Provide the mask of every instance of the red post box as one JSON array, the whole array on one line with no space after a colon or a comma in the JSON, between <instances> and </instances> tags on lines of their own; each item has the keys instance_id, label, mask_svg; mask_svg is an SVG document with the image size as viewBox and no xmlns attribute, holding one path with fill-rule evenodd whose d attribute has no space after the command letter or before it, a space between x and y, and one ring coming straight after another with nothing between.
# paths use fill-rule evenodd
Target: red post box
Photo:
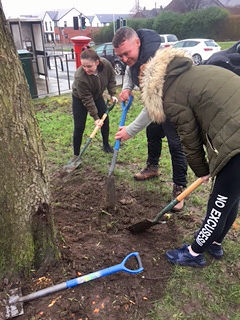
<instances>
[{"instance_id":1,"label":"red post box","mask_svg":"<svg viewBox=\"0 0 240 320\"><path fill-rule=\"evenodd\" d=\"M81 53L83 48L84 47L90 44L91 38L84 36L77 36L72 38L71 39L72 43L73 41L75 56L76 65L76 69L81 66L80 57Z\"/></svg>"}]
</instances>

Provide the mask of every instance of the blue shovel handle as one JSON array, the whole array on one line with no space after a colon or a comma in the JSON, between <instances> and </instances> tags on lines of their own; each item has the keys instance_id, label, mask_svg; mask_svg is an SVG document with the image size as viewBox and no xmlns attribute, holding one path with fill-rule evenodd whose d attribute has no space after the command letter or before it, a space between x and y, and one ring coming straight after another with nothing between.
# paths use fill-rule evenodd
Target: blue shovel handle
<instances>
[{"instance_id":1,"label":"blue shovel handle","mask_svg":"<svg viewBox=\"0 0 240 320\"><path fill-rule=\"evenodd\" d=\"M124 259L121 263L114 266L91 273L87 275L70 280L66 282L67 288L70 288L89 281L105 276L121 271L124 271L132 274L136 274L144 270L142 264L141 259L138 252L134 252L132 253L131 253L127 256ZM138 263L138 269L133 270L126 267L125 266L126 263L128 259L129 259L134 256L135 257Z\"/></svg>"},{"instance_id":2,"label":"blue shovel handle","mask_svg":"<svg viewBox=\"0 0 240 320\"><path fill-rule=\"evenodd\" d=\"M11 297L9 300L9 304L15 304L18 302L23 302L28 301L62 290L74 287L81 284L95 279L115 273L120 271L124 271L128 273L135 274L142 272L144 270L141 259L138 252L133 252L126 256L121 263L114 266L91 273L87 275L72 279L55 285L29 294L25 296L20 296L16 295ZM127 260L131 258L131 257L135 257L138 264L138 269L130 269L125 266Z\"/></svg>"},{"instance_id":3,"label":"blue shovel handle","mask_svg":"<svg viewBox=\"0 0 240 320\"><path fill-rule=\"evenodd\" d=\"M133 96L131 95L129 98L128 102L125 106L125 102L122 102L121 107L122 105L122 113L120 121L119 126L123 126L125 123L127 113L131 105L133 100ZM118 151L120 147L120 139L116 140L114 148L114 149Z\"/></svg>"}]
</instances>

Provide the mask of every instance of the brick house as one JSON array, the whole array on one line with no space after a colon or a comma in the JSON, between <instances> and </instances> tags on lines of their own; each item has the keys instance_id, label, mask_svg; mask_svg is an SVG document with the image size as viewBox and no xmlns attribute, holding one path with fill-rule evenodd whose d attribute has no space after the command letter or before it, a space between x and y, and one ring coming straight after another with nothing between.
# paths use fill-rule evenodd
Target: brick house
<instances>
[{"instance_id":1,"label":"brick house","mask_svg":"<svg viewBox=\"0 0 240 320\"><path fill-rule=\"evenodd\" d=\"M71 38L77 36L85 36L93 38L94 33L97 33L101 27L106 26L115 21L119 18L123 19L127 19L131 15L127 14L116 14L118 15L110 14L97 14L93 16L87 16L83 15L80 11L75 8L64 9L51 11L47 11L42 15L43 23L43 31L44 35L45 43L52 43L71 44ZM74 30L73 25L73 17L79 17L79 27L80 25L80 17L86 17L86 29L82 30L80 27L79 30Z\"/></svg>"}]
</instances>

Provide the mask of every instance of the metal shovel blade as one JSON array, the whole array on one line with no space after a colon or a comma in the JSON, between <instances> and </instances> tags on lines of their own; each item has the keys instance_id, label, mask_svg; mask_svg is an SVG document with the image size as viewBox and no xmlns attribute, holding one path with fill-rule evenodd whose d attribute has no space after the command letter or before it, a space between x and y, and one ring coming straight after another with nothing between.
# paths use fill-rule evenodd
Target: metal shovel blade
<instances>
[{"instance_id":1,"label":"metal shovel blade","mask_svg":"<svg viewBox=\"0 0 240 320\"><path fill-rule=\"evenodd\" d=\"M145 231L151 227L155 225L161 223L159 222L163 215L173 209L175 205L179 203L181 201L194 190L200 185L203 183L203 179L199 178L194 182L179 195L166 206L158 213L154 219L155 220L150 220L146 219L127 228L127 229L133 233L139 233Z\"/></svg>"},{"instance_id":2,"label":"metal shovel blade","mask_svg":"<svg viewBox=\"0 0 240 320\"><path fill-rule=\"evenodd\" d=\"M115 184L115 180L113 175L111 175L106 177L106 207L109 208L113 208L115 207L117 202L116 191Z\"/></svg>"},{"instance_id":3,"label":"metal shovel blade","mask_svg":"<svg viewBox=\"0 0 240 320\"><path fill-rule=\"evenodd\" d=\"M180 202L176 199L175 199L169 203L163 210L158 213L154 220L152 220L146 219L131 226L127 228L129 231L135 234L140 233L145 231L151 227L155 225L160 223L160 219L162 218L164 214L170 211L176 204Z\"/></svg>"},{"instance_id":4,"label":"metal shovel blade","mask_svg":"<svg viewBox=\"0 0 240 320\"><path fill-rule=\"evenodd\" d=\"M106 184L105 182L106 188L106 208L114 208L116 205L117 201L115 184L115 180L113 174L113 173L116 163L119 149L120 141L116 141L115 146L114 152L109 170L108 175L106 178ZM117 149L116 147L117 145Z\"/></svg>"},{"instance_id":5,"label":"metal shovel blade","mask_svg":"<svg viewBox=\"0 0 240 320\"><path fill-rule=\"evenodd\" d=\"M130 226L127 228L131 233L135 234L140 233L145 231L149 228L157 224L158 224L158 222L154 222L148 219L146 219L142 221Z\"/></svg>"},{"instance_id":6,"label":"metal shovel blade","mask_svg":"<svg viewBox=\"0 0 240 320\"><path fill-rule=\"evenodd\" d=\"M21 302L20 303L19 298L22 297L21 289L19 288L15 288L10 290L8 297L5 297L2 301L4 309L4 311L2 312L0 312L0 319L3 320L8 319L19 316L23 314L24 314L23 306L23 302Z\"/></svg>"},{"instance_id":7,"label":"metal shovel blade","mask_svg":"<svg viewBox=\"0 0 240 320\"><path fill-rule=\"evenodd\" d=\"M79 167L82 161L79 157L74 161L72 161L68 163L64 166L63 166L62 170L67 173L71 173L72 172Z\"/></svg>"},{"instance_id":8,"label":"metal shovel blade","mask_svg":"<svg viewBox=\"0 0 240 320\"><path fill-rule=\"evenodd\" d=\"M117 160L117 158L119 150L119 146L118 145L118 149L114 149L114 151L111 163L109 170L108 175L111 176L114 170ZM115 145L116 147L117 143L120 145L120 142L118 141L116 141Z\"/></svg>"},{"instance_id":9,"label":"metal shovel blade","mask_svg":"<svg viewBox=\"0 0 240 320\"><path fill-rule=\"evenodd\" d=\"M79 167L82 161L82 156L86 150L87 148L90 144L92 140L92 137L90 136L85 144L81 150L80 153L76 159L73 159L68 162L70 163L68 163L63 167L63 171L67 172L65 173L70 173L72 172ZM95 130L97 133L98 128L96 126Z\"/></svg>"}]
</instances>

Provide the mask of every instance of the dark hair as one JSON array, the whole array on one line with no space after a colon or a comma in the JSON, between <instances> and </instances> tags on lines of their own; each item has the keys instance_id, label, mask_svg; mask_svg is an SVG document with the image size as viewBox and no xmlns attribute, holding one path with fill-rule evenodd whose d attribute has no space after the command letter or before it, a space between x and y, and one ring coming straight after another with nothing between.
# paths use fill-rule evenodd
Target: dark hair
<instances>
[{"instance_id":1,"label":"dark hair","mask_svg":"<svg viewBox=\"0 0 240 320\"><path fill-rule=\"evenodd\" d=\"M130 39L134 37L138 38L138 36L135 30L129 27L123 27L119 29L118 29L113 38L112 43L114 48L118 48L126 39Z\"/></svg>"},{"instance_id":2,"label":"dark hair","mask_svg":"<svg viewBox=\"0 0 240 320\"><path fill-rule=\"evenodd\" d=\"M80 56L80 59L85 59L95 61L93 62L99 61L99 63L97 67L98 70L101 71L102 71L104 66L99 56L94 50L90 48L91 49L87 49L83 50Z\"/></svg>"},{"instance_id":3,"label":"dark hair","mask_svg":"<svg viewBox=\"0 0 240 320\"><path fill-rule=\"evenodd\" d=\"M87 49L83 50L80 56L81 59L86 59L90 60L95 61L99 60L100 62L100 58L98 54L92 49Z\"/></svg>"},{"instance_id":4,"label":"dark hair","mask_svg":"<svg viewBox=\"0 0 240 320\"><path fill-rule=\"evenodd\" d=\"M90 46L86 45L88 46L84 46L82 49L82 51L84 51L90 48Z\"/></svg>"}]
</instances>

